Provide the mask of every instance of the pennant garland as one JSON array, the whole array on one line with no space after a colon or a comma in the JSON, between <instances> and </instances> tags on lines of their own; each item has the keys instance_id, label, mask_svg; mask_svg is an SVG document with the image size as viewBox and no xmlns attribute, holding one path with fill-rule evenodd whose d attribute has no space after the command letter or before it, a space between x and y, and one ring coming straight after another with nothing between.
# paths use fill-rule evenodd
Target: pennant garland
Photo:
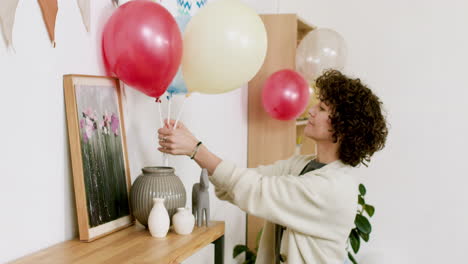
<instances>
[{"instance_id":1,"label":"pennant garland","mask_svg":"<svg viewBox=\"0 0 468 264\"><path fill-rule=\"evenodd\" d=\"M206 5L207 1L208 0L197 0L196 3L197 7L200 8Z\"/></svg>"},{"instance_id":2,"label":"pennant garland","mask_svg":"<svg viewBox=\"0 0 468 264\"><path fill-rule=\"evenodd\" d=\"M48 31L49 37L53 45L54 48L55 46L55 26L58 9L58 7L57 0L38 0L40 6L42 11L44 20Z\"/></svg>"},{"instance_id":3,"label":"pennant garland","mask_svg":"<svg viewBox=\"0 0 468 264\"><path fill-rule=\"evenodd\" d=\"M179 15L188 15L193 16L197 13L199 9L203 7L207 4L208 0L177 0L177 8Z\"/></svg>"},{"instance_id":4,"label":"pennant garland","mask_svg":"<svg viewBox=\"0 0 468 264\"><path fill-rule=\"evenodd\" d=\"M12 46L12 40L13 28L15 20L16 11L19 1L20 0L0 0L0 23L7 46ZM41 9L49 37L54 47L55 47L55 27L58 10L58 0L37 0ZM198 10L206 4L208 0L176 0L179 15L192 16L194 11ZM89 33L91 24L90 7L90 0L77 0L85 28ZM119 6L119 0L111 0L113 4L117 7ZM162 4L163 0L152 0Z\"/></svg>"},{"instance_id":5,"label":"pennant garland","mask_svg":"<svg viewBox=\"0 0 468 264\"><path fill-rule=\"evenodd\" d=\"M84 24L87 32L90 32L90 0L78 0L78 3Z\"/></svg>"},{"instance_id":6,"label":"pennant garland","mask_svg":"<svg viewBox=\"0 0 468 264\"><path fill-rule=\"evenodd\" d=\"M18 4L19 0L1 0L0 3L0 22L2 26L3 30L3 34L7 43L7 46L12 46L12 34L16 11Z\"/></svg>"},{"instance_id":7,"label":"pennant garland","mask_svg":"<svg viewBox=\"0 0 468 264\"><path fill-rule=\"evenodd\" d=\"M178 8L179 13L181 14L190 15L190 12L192 8L192 0L177 0Z\"/></svg>"}]
</instances>

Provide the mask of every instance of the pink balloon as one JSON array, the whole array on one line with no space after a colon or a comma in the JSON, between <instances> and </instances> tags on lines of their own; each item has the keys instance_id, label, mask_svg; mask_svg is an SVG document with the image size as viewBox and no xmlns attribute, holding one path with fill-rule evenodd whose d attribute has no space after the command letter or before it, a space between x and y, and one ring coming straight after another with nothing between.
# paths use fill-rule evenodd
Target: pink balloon
<instances>
[{"instance_id":1,"label":"pink balloon","mask_svg":"<svg viewBox=\"0 0 468 264\"><path fill-rule=\"evenodd\" d=\"M108 73L116 76L127 84L152 97L158 98L165 92L178 70L182 56L182 37L176 22L172 15L161 5L148 0L135 0L120 6L108 20L104 28L102 42L103 62Z\"/></svg>"},{"instance_id":2,"label":"pink balloon","mask_svg":"<svg viewBox=\"0 0 468 264\"><path fill-rule=\"evenodd\" d=\"M262 92L262 100L263 106L266 112L275 119L284 120L291 120L297 118L304 111L307 106L310 95L309 86L306 80L298 73L292 70L281 70L271 75L265 82Z\"/></svg>"}]
</instances>

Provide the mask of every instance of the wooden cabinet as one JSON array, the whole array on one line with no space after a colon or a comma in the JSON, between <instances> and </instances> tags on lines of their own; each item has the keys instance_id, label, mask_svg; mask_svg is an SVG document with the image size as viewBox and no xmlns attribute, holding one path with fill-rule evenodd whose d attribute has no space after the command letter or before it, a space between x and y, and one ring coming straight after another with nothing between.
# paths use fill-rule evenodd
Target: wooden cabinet
<instances>
[{"instance_id":1,"label":"wooden cabinet","mask_svg":"<svg viewBox=\"0 0 468 264\"><path fill-rule=\"evenodd\" d=\"M279 70L286 69L295 69L295 65L296 47L305 35L314 28L301 19L295 14L267 14L261 16L266 28L268 39L268 50L263 66L254 78L248 83L248 167L252 168L261 165L270 164L278 160L287 159L295 153L296 145L296 138L302 136L303 130L305 126L305 122L300 123L295 120L289 121L280 121L272 118L264 111L261 100L261 93L264 82L270 75ZM254 250L257 234L263 225L263 220L248 214L247 219L247 245ZM302 147L300 153L305 154L314 153L315 149L313 140L302 137Z\"/></svg>"}]
</instances>

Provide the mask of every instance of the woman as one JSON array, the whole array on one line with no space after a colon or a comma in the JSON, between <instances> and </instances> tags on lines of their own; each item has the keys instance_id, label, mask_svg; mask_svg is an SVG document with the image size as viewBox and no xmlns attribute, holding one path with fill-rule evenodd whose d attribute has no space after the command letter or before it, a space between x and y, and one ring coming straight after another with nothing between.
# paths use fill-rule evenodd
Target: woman
<instances>
[{"instance_id":1,"label":"woman","mask_svg":"<svg viewBox=\"0 0 468 264\"><path fill-rule=\"evenodd\" d=\"M380 101L359 79L351 79L335 70L329 70L315 81L320 102L309 110L309 119L304 131L305 136L309 137L317 143L317 156L294 156L287 160L278 161L274 164L253 169L239 168L232 163L221 159L211 152L193 136L191 132L181 123L173 130L167 127L159 129L160 151L169 154L189 156L197 162L199 166L208 170L218 198L231 202L246 212L267 220L260 243L256 264L270 263L342 263L346 257L346 240L353 226L357 208L358 181L348 173L349 168L368 162L373 154L384 147L388 132ZM169 121L170 126L174 125L174 121Z\"/></svg>"}]
</instances>

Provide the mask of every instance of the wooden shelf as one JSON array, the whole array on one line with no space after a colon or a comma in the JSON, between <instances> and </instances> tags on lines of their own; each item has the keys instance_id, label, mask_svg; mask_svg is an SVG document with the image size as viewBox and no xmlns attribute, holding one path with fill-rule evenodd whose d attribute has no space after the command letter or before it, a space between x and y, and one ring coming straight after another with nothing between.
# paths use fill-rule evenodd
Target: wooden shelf
<instances>
[{"instance_id":1,"label":"wooden shelf","mask_svg":"<svg viewBox=\"0 0 468 264\"><path fill-rule=\"evenodd\" d=\"M315 29L317 28L307 22L303 18L299 17L297 17L297 44L299 44L302 39L311 31Z\"/></svg>"},{"instance_id":2,"label":"wooden shelf","mask_svg":"<svg viewBox=\"0 0 468 264\"><path fill-rule=\"evenodd\" d=\"M67 263L67 264L90 263L156 263L160 264L169 263L180 263L202 248L212 243L221 242L215 245L215 249L220 246L224 247L223 243L225 228L224 222L214 221L207 227L195 228L190 235L178 235L171 230L165 238L155 238L150 235L149 231L141 226L132 226L89 243L82 242L77 239L64 242L17 260L11 263L18 264L29 263L40 264ZM216 263L222 263L222 257L215 253Z\"/></svg>"}]
</instances>

